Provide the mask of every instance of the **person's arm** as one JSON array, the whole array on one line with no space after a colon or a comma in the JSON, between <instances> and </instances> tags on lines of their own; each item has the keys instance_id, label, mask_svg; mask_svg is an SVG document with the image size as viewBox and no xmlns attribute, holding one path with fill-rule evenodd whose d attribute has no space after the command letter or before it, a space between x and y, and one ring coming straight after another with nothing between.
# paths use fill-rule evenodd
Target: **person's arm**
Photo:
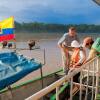
<instances>
[{"instance_id":1,"label":"person's arm","mask_svg":"<svg viewBox=\"0 0 100 100\"><path fill-rule=\"evenodd\" d=\"M95 49L91 49L89 53L89 55L86 61L84 62L86 63L93 59L95 56L96 58L97 53Z\"/></svg>"},{"instance_id":2,"label":"person's arm","mask_svg":"<svg viewBox=\"0 0 100 100\"><path fill-rule=\"evenodd\" d=\"M61 48L63 48L63 45L62 45L66 38L66 34L64 34L58 42L58 46Z\"/></svg>"}]
</instances>

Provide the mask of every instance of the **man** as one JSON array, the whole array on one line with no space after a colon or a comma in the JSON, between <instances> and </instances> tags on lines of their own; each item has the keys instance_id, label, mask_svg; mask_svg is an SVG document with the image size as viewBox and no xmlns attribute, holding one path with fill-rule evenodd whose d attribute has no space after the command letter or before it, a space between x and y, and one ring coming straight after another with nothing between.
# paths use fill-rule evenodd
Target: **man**
<instances>
[{"instance_id":1,"label":"man","mask_svg":"<svg viewBox=\"0 0 100 100\"><path fill-rule=\"evenodd\" d=\"M2 44L4 49L7 45L9 43L7 41L3 41Z\"/></svg>"},{"instance_id":2,"label":"man","mask_svg":"<svg viewBox=\"0 0 100 100\"><path fill-rule=\"evenodd\" d=\"M89 61L98 55L100 55L100 38L97 38L95 42L93 41L92 37L86 37L83 42L83 46L89 49L90 49L89 55L86 61L85 62L85 63Z\"/></svg>"},{"instance_id":3,"label":"man","mask_svg":"<svg viewBox=\"0 0 100 100\"><path fill-rule=\"evenodd\" d=\"M32 50L32 47L36 46L35 45L35 40L29 40L28 43L29 49Z\"/></svg>"},{"instance_id":4,"label":"man","mask_svg":"<svg viewBox=\"0 0 100 100\"><path fill-rule=\"evenodd\" d=\"M62 55L62 59L63 69L64 73L66 73L67 75L69 68L68 69L69 63L69 59L70 61L69 56L69 52L71 48L68 48L71 46L71 42L74 40L77 40L79 43L79 40L76 33L76 28L74 27L70 27L68 33L65 33L58 42L58 45L61 50Z\"/></svg>"},{"instance_id":5,"label":"man","mask_svg":"<svg viewBox=\"0 0 100 100\"><path fill-rule=\"evenodd\" d=\"M12 40L8 42L8 48L11 49L16 49L16 39L15 38L13 39Z\"/></svg>"}]
</instances>

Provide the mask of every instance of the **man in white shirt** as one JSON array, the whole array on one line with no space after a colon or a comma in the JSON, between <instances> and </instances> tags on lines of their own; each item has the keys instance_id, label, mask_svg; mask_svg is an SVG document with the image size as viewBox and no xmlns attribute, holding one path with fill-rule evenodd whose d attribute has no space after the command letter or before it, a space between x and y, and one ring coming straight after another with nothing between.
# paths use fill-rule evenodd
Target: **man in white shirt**
<instances>
[{"instance_id":1,"label":"man in white shirt","mask_svg":"<svg viewBox=\"0 0 100 100\"><path fill-rule=\"evenodd\" d=\"M66 73L67 75L69 68L69 59L70 61L69 51L71 51L71 48L68 48L71 46L71 42L74 40L77 40L79 43L79 38L77 36L76 32L76 28L74 27L70 27L68 33L65 33L58 42L58 45L61 50L62 55L62 59L63 69L64 73Z\"/></svg>"}]
</instances>

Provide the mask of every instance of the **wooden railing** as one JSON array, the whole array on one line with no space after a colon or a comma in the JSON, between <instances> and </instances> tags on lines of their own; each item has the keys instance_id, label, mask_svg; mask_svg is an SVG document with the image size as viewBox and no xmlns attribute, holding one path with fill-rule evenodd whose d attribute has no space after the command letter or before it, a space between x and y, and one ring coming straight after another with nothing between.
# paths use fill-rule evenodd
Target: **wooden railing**
<instances>
[{"instance_id":1,"label":"wooden railing","mask_svg":"<svg viewBox=\"0 0 100 100\"><path fill-rule=\"evenodd\" d=\"M57 81L45 88L34 94L27 98L25 99L28 100L38 100L42 98L46 95L52 91L56 89L56 100L59 100L59 94L58 92L61 85L67 82L70 82L70 98L68 99L73 100L73 96L72 92L73 90L73 86L74 84L79 85L79 92L80 90L79 95L79 100L82 100L82 96L83 88L85 89L85 94L84 99L87 100L88 100L88 93L90 88L91 90L91 100L96 100L97 95L98 93L99 79L99 75L100 67L99 69L100 63L100 58L98 57L95 58L86 64L85 63L82 67L81 65L81 68L76 69L72 72L71 72L67 75L66 75ZM74 76L78 73L80 72L80 82L78 83L73 82L73 76ZM92 81L91 85L89 82L90 78L90 76L92 77L91 81ZM84 83L83 79L84 77L86 78L86 82Z\"/></svg>"}]
</instances>

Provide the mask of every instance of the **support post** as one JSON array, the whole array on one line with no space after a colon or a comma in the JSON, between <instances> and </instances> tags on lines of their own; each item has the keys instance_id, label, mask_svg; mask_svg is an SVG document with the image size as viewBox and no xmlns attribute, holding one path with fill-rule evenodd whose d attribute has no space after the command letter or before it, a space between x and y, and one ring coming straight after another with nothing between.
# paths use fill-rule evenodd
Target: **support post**
<instances>
[{"instance_id":1,"label":"support post","mask_svg":"<svg viewBox=\"0 0 100 100\"><path fill-rule=\"evenodd\" d=\"M98 56L97 63L97 69L96 73L97 71L96 76L96 85L95 96L95 100L96 100L98 92L98 88L99 78L99 60L100 58Z\"/></svg>"},{"instance_id":2,"label":"support post","mask_svg":"<svg viewBox=\"0 0 100 100\"><path fill-rule=\"evenodd\" d=\"M41 66L40 70L41 78L42 90L44 86L43 83L43 71Z\"/></svg>"},{"instance_id":3,"label":"support post","mask_svg":"<svg viewBox=\"0 0 100 100\"><path fill-rule=\"evenodd\" d=\"M59 92L59 87L56 87L56 100L59 100L59 95L58 90Z\"/></svg>"},{"instance_id":4,"label":"support post","mask_svg":"<svg viewBox=\"0 0 100 100\"><path fill-rule=\"evenodd\" d=\"M71 82L70 93L70 100L73 100L73 93L72 95L73 91L73 77L71 78Z\"/></svg>"}]
</instances>

